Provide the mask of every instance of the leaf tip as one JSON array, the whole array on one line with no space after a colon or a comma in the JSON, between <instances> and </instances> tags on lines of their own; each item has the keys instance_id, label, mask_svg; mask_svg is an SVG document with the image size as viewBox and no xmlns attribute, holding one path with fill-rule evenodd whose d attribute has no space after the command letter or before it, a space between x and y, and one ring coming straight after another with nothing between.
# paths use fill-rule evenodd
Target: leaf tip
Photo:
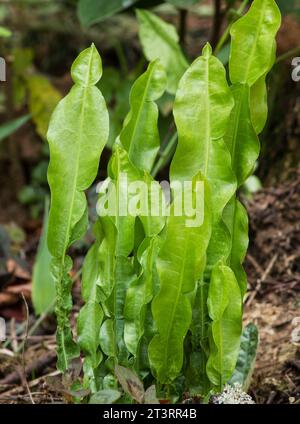
<instances>
[{"instance_id":1,"label":"leaf tip","mask_svg":"<svg viewBox=\"0 0 300 424\"><path fill-rule=\"evenodd\" d=\"M102 75L102 63L101 58L97 49L94 43L92 43L91 46L81 52L75 60L71 68L71 75L74 82L85 87L95 85L100 79Z\"/></svg>"},{"instance_id":2,"label":"leaf tip","mask_svg":"<svg viewBox=\"0 0 300 424\"><path fill-rule=\"evenodd\" d=\"M202 53L203 56L206 57L210 57L212 54L212 48L209 42L207 42L203 48Z\"/></svg>"}]
</instances>

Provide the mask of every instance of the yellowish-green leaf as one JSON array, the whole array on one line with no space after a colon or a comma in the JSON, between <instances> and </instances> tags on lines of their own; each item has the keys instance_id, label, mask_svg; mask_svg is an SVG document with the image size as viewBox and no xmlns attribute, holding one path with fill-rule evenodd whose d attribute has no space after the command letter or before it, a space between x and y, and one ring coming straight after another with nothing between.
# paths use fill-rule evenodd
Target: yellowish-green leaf
<instances>
[{"instance_id":1,"label":"yellowish-green leaf","mask_svg":"<svg viewBox=\"0 0 300 424\"><path fill-rule=\"evenodd\" d=\"M160 146L159 135L157 124L158 118L158 108L155 101L159 99L165 90L166 84L166 76L163 68L159 61L157 60L149 64L148 69L133 85L130 95L130 105L131 109L125 121L125 125L120 135L120 140L123 146L127 150L130 161L138 168L150 173L152 167Z\"/></svg>"},{"instance_id":2,"label":"yellowish-green leaf","mask_svg":"<svg viewBox=\"0 0 300 424\"><path fill-rule=\"evenodd\" d=\"M151 341L148 349L151 366L156 377L162 383L170 383L178 376L183 364L183 343L192 320L192 312L191 295L195 292L197 281L202 277L205 265L205 254L211 231L210 210L210 199L208 186L199 173L193 180L193 204L195 204L195 197L202 193L198 183L202 183L204 188L204 215L205 219L202 225L192 227L187 225L187 218L184 213L180 216L174 216L172 211L166 227L166 237L158 256L157 265L160 283L160 289L152 304L153 318L158 332ZM175 196L173 207L177 200Z\"/></svg>"},{"instance_id":3,"label":"yellowish-green leaf","mask_svg":"<svg viewBox=\"0 0 300 424\"><path fill-rule=\"evenodd\" d=\"M234 274L230 268L219 262L213 269L209 288L208 301L209 314L212 321L211 325L210 344L210 355L207 364L207 374L212 383L221 391L231 376L234 371L239 352L240 340L242 329L242 300L239 287Z\"/></svg>"},{"instance_id":4,"label":"yellowish-green leaf","mask_svg":"<svg viewBox=\"0 0 300 424\"><path fill-rule=\"evenodd\" d=\"M137 12L137 16L139 23L139 35L144 53L149 62L159 58L166 71L168 80L168 84L167 88L170 93L175 93L180 79L188 66L188 63L179 45L179 38L174 26L164 21L154 14L145 10L139 9Z\"/></svg>"},{"instance_id":5,"label":"yellowish-green leaf","mask_svg":"<svg viewBox=\"0 0 300 424\"><path fill-rule=\"evenodd\" d=\"M247 83L250 87L269 70L272 56L272 48L275 36L280 26L281 20L281 15L275 0L254 0L248 12L241 18L232 25L230 32L232 40L231 45L230 62L229 60L230 78L233 83Z\"/></svg>"},{"instance_id":6,"label":"yellowish-green leaf","mask_svg":"<svg viewBox=\"0 0 300 424\"><path fill-rule=\"evenodd\" d=\"M57 331L58 357L58 367L63 371L68 368L69 360L77 354L71 334L68 316L72 306L70 293L71 287L70 277L68 275L71 265L70 260L66 255L69 245L84 234L87 224L87 204L84 192L92 183L96 176L101 153L107 141L109 126L107 109L103 98L99 90L94 86L102 75L101 59L94 45L81 53L74 63L72 69L74 84L70 92L58 105L53 113L47 135L50 149L50 162L48 172L48 177L51 193L51 206L49 219L48 240L49 250L54 259L53 268L55 276L57 292L57 305L56 309L58 325Z\"/></svg>"},{"instance_id":7,"label":"yellowish-green leaf","mask_svg":"<svg viewBox=\"0 0 300 424\"><path fill-rule=\"evenodd\" d=\"M61 99L61 95L59 91L52 85L48 78L44 76L40 75L33 75L27 77L27 86L29 93L29 109L38 134L44 139L46 138L48 128L51 115L58 103Z\"/></svg>"}]
</instances>

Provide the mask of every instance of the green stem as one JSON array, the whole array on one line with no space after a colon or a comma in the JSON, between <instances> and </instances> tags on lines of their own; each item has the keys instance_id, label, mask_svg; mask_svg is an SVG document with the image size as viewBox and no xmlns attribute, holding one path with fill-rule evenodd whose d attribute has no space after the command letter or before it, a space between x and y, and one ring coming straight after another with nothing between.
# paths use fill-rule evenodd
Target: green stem
<instances>
[{"instance_id":1,"label":"green stem","mask_svg":"<svg viewBox=\"0 0 300 424\"><path fill-rule=\"evenodd\" d=\"M300 54L300 45L295 48L294 48L283 54L278 57L275 63L277 64L288 59L293 56L298 54L299 52Z\"/></svg>"},{"instance_id":2,"label":"green stem","mask_svg":"<svg viewBox=\"0 0 300 424\"><path fill-rule=\"evenodd\" d=\"M172 137L171 137L169 141L159 154L159 158L155 165L154 165L153 169L151 173L154 178L155 178L159 171L168 163L172 156L174 152L176 146L177 140L177 133L174 133Z\"/></svg>"},{"instance_id":3,"label":"green stem","mask_svg":"<svg viewBox=\"0 0 300 424\"><path fill-rule=\"evenodd\" d=\"M236 21L234 20L229 24L221 37L215 48L214 53L217 54L222 48L226 42L229 37L230 32L232 24ZM236 12L236 13L239 17L244 11L246 7L249 2L249 0L243 0L242 4L240 6Z\"/></svg>"}]
</instances>

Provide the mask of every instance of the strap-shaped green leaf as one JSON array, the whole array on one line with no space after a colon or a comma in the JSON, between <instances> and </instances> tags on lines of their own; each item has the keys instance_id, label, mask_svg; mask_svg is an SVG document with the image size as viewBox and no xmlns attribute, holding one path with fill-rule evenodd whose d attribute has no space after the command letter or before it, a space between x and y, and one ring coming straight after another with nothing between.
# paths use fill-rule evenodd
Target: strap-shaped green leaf
<instances>
[{"instance_id":1,"label":"strap-shaped green leaf","mask_svg":"<svg viewBox=\"0 0 300 424\"><path fill-rule=\"evenodd\" d=\"M94 370L99 364L102 358L102 355L99 349L100 339L99 335L100 331L99 330L101 326L103 318L103 313L102 309L100 305L96 300L90 300L81 308L77 323L78 329L78 342L82 350L86 355L90 357L91 363Z\"/></svg>"},{"instance_id":2,"label":"strap-shaped green leaf","mask_svg":"<svg viewBox=\"0 0 300 424\"><path fill-rule=\"evenodd\" d=\"M232 40L229 66L231 83L247 83L250 87L269 70L272 54L272 46L276 34L280 26L281 18L280 12L276 3L274 0L254 0L248 12L241 18L232 25L230 32Z\"/></svg>"},{"instance_id":3,"label":"strap-shaped green leaf","mask_svg":"<svg viewBox=\"0 0 300 424\"><path fill-rule=\"evenodd\" d=\"M164 225L165 220L162 215L163 207L163 196L160 195L161 201L158 207L156 216L151 216L151 199L152 193L151 189L156 188L154 192L161 193L161 188L157 182L156 183L148 172L143 172L134 166L130 160L127 151L120 145L116 145L114 149L113 155L109 163L109 176L114 186L108 194L102 197L101 204L105 206L111 202L112 205L115 197L117 202L113 218L117 231L116 255L127 257L133 249L134 245L134 230L136 218L139 216L142 223L146 237L150 237L160 233ZM131 184L135 184L134 190Z\"/></svg>"},{"instance_id":4,"label":"strap-shaped green leaf","mask_svg":"<svg viewBox=\"0 0 300 424\"><path fill-rule=\"evenodd\" d=\"M48 221L49 211L49 198L46 197L44 209L43 228L39 243L38 250L33 269L32 282L32 300L35 312L38 315L45 313L49 313L53 311L55 300L55 287L53 277L51 271L51 262L52 258L49 252L47 244Z\"/></svg>"},{"instance_id":5,"label":"strap-shaped green leaf","mask_svg":"<svg viewBox=\"0 0 300 424\"><path fill-rule=\"evenodd\" d=\"M124 336L126 345L129 351L136 357L138 353L139 344L145 330L145 323L147 310L147 306L152 300L154 292L153 281L156 277L156 272L155 263L160 246L160 240L157 236L145 239L138 249L138 257L141 267L141 274L127 290L126 301L124 313L125 317L125 331Z\"/></svg>"},{"instance_id":6,"label":"strap-shaped green leaf","mask_svg":"<svg viewBox=\"0 0 300 424\"><path fill-rule=\"evenodd\" d=\"M218 263L213 270L209 287L208 302L208 308L210 317L212 321L211 325L210 344L210 354L207 364L207 373L210 380L220 391L230 378L234 370L239 352L240 340L242 329L242 300L238 283L232 270L221 263Z\"/></svg>"},{"instance_id":7,"label":"strap-shaped green leaf","mask_svg":"<svg viewBox=\"0 0 300 424\"><path fill-rule=\"evenodd\" d=\"M181 79L174 104L174 115L179 137L178 144L170 169L170 175L173 180L179 180L190 179L200 171L210 184L215 221L220 219L223 209L235 191L235 179L231 167L230 154L223 140L227 127L228 121L233 105L233 100L226 80L225 69L219 60L212 55L211 47L207 44L203 50L203 55L194 61Z\"/></svg>"},{"instance_id":8,"label":"strap-shaped green leaf","mask_svg":"<svg viewBox=\"0 0 300 424\"><path fill-rule=\"evenodd\" d=\"M248 235L248 217L247 212L243 205L235 198L232 198L225 208L223 218L230 232L231 244L227 262L234 272L241 290L242 298L247 291L247 278L243 266L248 247L249 240Z\"/></svg>"},{"instance_id":9,"label":"strap-shaped green leaf","mask_svg":"<svg viewBox=\"0 0 300 424\"><path fill-rule=\"evenodd\" d=\"M141 202L146 201L148 209L146 215L139 214L137 209L135 216L118 216L115 222L118 236L116 255L128 256L133 249L135 221L138 216L142 224L144 233L150 245L154 246L155 238L162 230L165 220L162 216L162 208L158 207L158 216L153 216L151 208L151 188L155 183L150 174L159 146L159 137L157 125L158 109L155 101L163 94L166 84L166 76L160 62L157 60L150 63L146 72L134 84L130 94L130 112L125 120L123 129L120 135L120 145L116 146L110 168L113 181L120 185L119 177L126 174L128 183L144 183L149 192L142 193L143 187L139 193L128 193L126 201L127 205L139 197ZM140 340L143 335L146 309L147 304L152 300L151 278L154 259L153 247L145 252L146 257L140 258L141 274L139 278L133 279L127 291L124 315L125 320L124 337L128 349L136 358ZM157 192L161 194L161 188L156 182ZM104 327L107 333L111 333L108 329L108 322Z\"/></svg>"},{"instance_id":10,"label":"strap-shaped green leaf","mask_svg":"<svg viewBox=\"0 0 300 424\"><path fill-rule=\"evenodd\" d=\"M203 55L192 64L181 79L174 104L174 115L179 137L177 150L171 165L171 175L173 179L183 180L191 177L200 171L206 177L211 189L212 197L213 228L208 248L206 269L204 278L199 279L195 301L193 307L193 321L191 326L193 353L190 358L189 372L191 376L190 383L205 393L208 386L205 375L208 346L208 332L207 289L211 271L215 264L229 253L230 243L230 236L227 228L222 220L222 213L226 204L234 193L236 188L235 178L231 166L231 159L229 151L223 139L226 132L230 114L233 107L233 99L226 80L225 69L219 60L212 55L210 46L206 45L203 51Z\"/></svg>"},{"instance_id":11,"label":"strap-shaped green leaf","mask_svg":"<svg viewBox=\"0 0 300 424\"><path fill-rule=\"evenodd\" d=\"M155 101L159 99L165 91L166 85L166 75L162 66L158 60L150 63L147 70L134 84L131 90L130 97L130 103L131 109L125 121L124 127L120 135L120 140L123 146L127 150L130 161L138 168L150 173L160 146L159 134L157 125L158 115L158 108Z\"/></svg>"},{"instance_id":12,"label":"strap-shaped green leaf","mask_svg":"<svg viewBox=\"0 0 300 424\"><path fill-rule=\"evenodd\" d=\"M204 195L205 205L204 212L205 220L201 226L193 227L187 226L185 214L175 217L172 211L166 227L166 237L157 259L157 267L160 284L160 289L152 304L153 318L158 332L151 341L148 349L150 362L153 371L161 383L169 383L177 377L183 364L183 343L192 319L192 312L191 297L195 291L197 282L202 276L205 265L205 254L211 231L209 188L200 173L193 178L193 203L195 200L195 196L200 193L197 182L202 182L204 186ZM175 196L173 207L176 201Z\"/></svg>"},{"instance_id":13,"label":"strap-shaped green leaf","mask_svg":"<svg viewBox=\"0 0 300 424\"><path fill-rule=\"evenodd\" d=\"M139 23L139 36L145 56L150 62L159 58L166 71L168 82L167 90L171 93L175 93L180 79L188 66L188 63L179 45L179 38L174 26L164 21L154 14L145 10L139 9L137 12L137 16Z\"/></svg>"},{"instance_id":14,"label":"strap-shaped green leaf","mask_svg":"<svg viewBox=\"0 0 300 424\"><path fill-rule=\"evenodd\" d=\"M101 328L101 348L108 357L125 364L129 354L125 347L124 338L124 317L126 322L125 333L125 340L130 352L135 352L142 334L139 329L143 320L143 311L149 300L145 297L140 296L140 291L135 288L140 286L131 262L128 258L134 247L134 230L137 217L141 220L145 237L154 237L161 232L165 220L162 216L160 208L158 216L151 216L151 187L155 183L149 172L153 165L159 146L159 138L157 126L158 110L155 101L164 93L166 82L165 73L159 62L155 61L150 64L147 70L137 81L131 90L130 99L131 110L125 120L123 128L109 164L109 177L115 185L115 190L104 196L104 201L109 201L113 195L117 200L117 207L122 204L126 210L122 214L118 208L112 219L116 229L116 244L114 248L115 264L112 293L106 301L106 310L113 311L113 320L108 316ZM135 212L128 209L131 203L138 205L139 201L148 207L148 213L144 216L137 207ZM130 183L145 183L139 193L134 193L129 190ZM129 288L124 312L125 296L124 285ZM128 271L122 273L122 265ZM147 193L142 192L146 185ZM135 332L133 338L128 334ZM132 311L135 315L132 323ZM161 190L157 182L156 187Z\"/></svg>"},{"instance_id":15,"label":"strap-shaped green leaf","mask_svg":"<svg viewBox=\"0 0 300 424\"><path fill-rule=\"evenodd\" d=\"M235 106L231 114L228 129L225 140L231 155L233 170L237 178L239 188L253 171L259 154L260 146L258 135L265 125L267 117L267 102L266 75L274 64L276 49L275 36L280 24L280 14L274 0L255 0L247 14L233 25L231 33L232 37L232 46L230 62L230 76L233 83L231 89L233 94ZM234 271L241 289L242 297L247 289L247 278L242 266L248 246L248 223L247 214L242 205L234 197L225 208L224 218L230 233L230 245L227 263ZM248 48L239 48L242 41Z\"/></svg>"},{"instance_id":16,"label":"strap-shaped green leaf","mask_svg":"<svg viewBox=\"0 0 300 424\"><path fill-rule=\"evenodd\" d=\"M111 294L107 299L105 303L105 309L107 313L106 319L101 327L100 336L100 344L103 351L112 362L110 366L114 366L117 364L128 366L129 353L125 345L124 338L124 312L126 293L129 286L137 278L133 267L131 259L121 256L117 256L115 264L114 285Z\"/></svg>"},{"instance_id":17,"label":"strap-shaped green leaf","mask_svg":"<svg viewBox=\"0 0 300 424\"><path fill-rule=\"evenodd\" d=\"M73 64L71 72L74 84L70 92L57 106L52 116L47 136L50 148L50 162L48 172L48 179L51 191L51 206L49 219L48 242L49 250L55 260L54 272L57 290L57 305L56 309L58 321L58 365L61 370L67 369L69 360L75 353L73 346L69 347L67 341L72 339L69 329L68 314L71 308L71 303L69 296L71 289L67 274L70 269L70 261L66 255L67 250L71 243L80 238L85 233L87 222L87 211L85 195L83 191L88 188L96 177L100 156L108 137L109 126L107 109L103 98L100 92L95 86L102 74L101 59L94 45L80 54Z\"/></svg>"},{"instance_id":18,"label":"strap-shaped green leaf","mask_svg":"<svg viewBox=\"0 0 300 424\"><path fill-rule=\"evenodd\" d=\"M227 132L225 137L225 141L230 152L232 160L232 167L237 177L238 187L242 184L252 172L260 150L260 145L259 140L255 132L252 124L249 104L250 102L250 90L248 85L243 84L232 85L231 89L235 103L234 108L231 113Z\"/></svg>"},{"instance_id":19,"label":"strap-shaped green leaf","mask_svg":"<svg viewBox=\"0 0 300 424\"><path fill-rule=\"evenodd\" d=\"M207 376L206 369L207 360L209 355L209 338L208 333L210 321L207 304L209 281L208 279L203 279L198 282L196 295L193 306L193 315L190 329L191 331L191 337L192 351L189 357L189 362L187 372L187 381L190 388L191 394L199 395L199 393L203 394L207 394L211 388L211 384Z\"/></svg>"},{"instance_id":20,"label":"strap-shaped green leaf","mask_svg":"<svg viewBox=\"0 0 300 424\"><path fill-rule=\"evenodd\" d=\"M276 44L275 39L273 43L273 48L270 65L266 74L259 78L250 89L250 104L251 118L254 129L257 135L261 133L265 126L267 120L268 114L267 91L266 81L267 75L270 70L273 66L275 62L276 56Z\"/></svg>"},{"instance_id":21,"label":"strap-shaped green leaf","mask_svg":"<svg viewBox=\"0 0 300 424\"><path fill-rule=\"evenodd\" d=\"M94 380L97 367L102 359L102 355L100 349L100 329L104 316L102 307L100 305L100 301L105 300L110 293L112 288L111 275L113 267L111 256L111 239L115 240L114 235L114 226L106 221L107 225L102 227L100 221L97 221L94 228L94 232L96 240L88 252L83 265L82 280L82 296L85 304L80 311L77 322L78 342L81 349L85 353L84 364L84 371L85 377L89 380Z\"/></svg>"}]
</instances>

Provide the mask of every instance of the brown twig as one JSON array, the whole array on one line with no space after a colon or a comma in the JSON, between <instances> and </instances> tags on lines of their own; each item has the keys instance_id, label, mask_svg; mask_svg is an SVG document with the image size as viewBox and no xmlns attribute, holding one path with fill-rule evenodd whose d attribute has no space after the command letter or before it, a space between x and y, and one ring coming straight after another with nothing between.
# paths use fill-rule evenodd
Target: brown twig
<instances>
[{"instance_id":1,"label":"brown twig","mask_svg":"<svg viewBox=\"0 0 300 424\"><path fill-rule=\"evenodd\" d=\"M249 296L247 300L247 304L249 305L254 299L259 292L261 288L262 285L267 278L271 272L276 261L278 257L278 256L277 252L271 259L266 269L263 273L261 277L257 280L257 284L256 287Z\"/></svg>"},{"instance_id":2,"label":"brown twig","mask_svg":"<svg viewBox=\"0 0 300 424\"><path fill-rule=\"evenodd\" d=\"M179 12L179 35L180 43L183 47L185 45L187 28L187 21L188 11L185 9L180 9Z\"/></svg>"},{"instance_id":3,"label":"brown twig","mask_svg":"<svg viewBox=\"0 0 300 424\"><path fill-rule=\"evenodd\" d=\"M55 360L56 356L56 352L54 351L50 351L50 352L42 356L25 367L25 370L23 370L25 377L29 376L32 372L38 373ZM2 386L14 384L20 381L20 375L18 371L14 371L1 380L0 381L0 386Z\"/></svg>"},{"instance_id":4,"label":"brown twig","mask_svg":"<svg viewBox=\"0 0 300 424\"><path fill-rule=\"evenodd\" d=\"M22 349L22 361L23 377L24 383L25 385L32 404L34 404L35 403L32 397L29 386L28 385L26 373L25 354L25 349L28 335L29 317L29 310L27 302L23 293L22 291L21 295L25 305L26 313L26 321L25 334L25 338Z\"/></svg>"},{"instance_id":5,"label":"brown twig","mask_svg":"<svg viewBox=\"0 0 300 424\"><path fill-rule=\"evenodd\" d=\"M210 42L211 45L213 49L215 48L218 42L223 19L223 14L221 8L221 4L222 4L221 0L214 0L214 15L212 31Z\"/></svg>"},{"instance_id":6,"label":"brown twig","mask_svg":"<svg viewBox=\"0 0 300 424\"><path fill-rule=\"evenodd\" d=\"M52 377L60 374L60 371L57 371L56 369L56 371L40 377L34 380L33 380L28 384L30 388L34 387L41 383L44 379L48 377ZM19 386L4 392L0 395L3 396L7 397L11 395L15 395L22 392L24 390L23 386Z\"/></svg>"}]
</instances>

